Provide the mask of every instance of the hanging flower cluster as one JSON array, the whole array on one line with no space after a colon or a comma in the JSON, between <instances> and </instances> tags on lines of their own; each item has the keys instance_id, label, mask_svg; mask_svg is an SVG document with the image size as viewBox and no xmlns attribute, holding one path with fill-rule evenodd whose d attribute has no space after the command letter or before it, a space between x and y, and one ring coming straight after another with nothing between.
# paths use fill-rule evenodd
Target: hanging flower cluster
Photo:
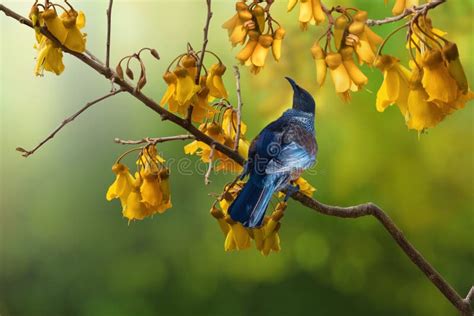
<instances>
[{"instance_id":1,"label":"hanging flower cluster","mask_svg":"<svg viewBox=\"0 0 474 316\"><path fill-rule=\"evenodd\" d=\"M306 31L308 28L308 24L313 25L318 25L325 21L326 17L326 13L324 11L323 6L320 0L289 0L288 5L288 12L292 11L299 1L300 2L299 21L301 30Z\"/></svg>"},{"instance_id":2,"label":"hanging flower cluster","mask_svg":"<svg viewBox=\"0 0 474 316\"><path fill-rule=\"evenodd\" d=\"M137 162L137 170L134 175L131 174L129 168L119 161L125 156L135 150L129 151L122 155L113 166L112 169L116 176L115 180L109 188L106 195L106 200L120 199L123 216L130 220L141 220L156 213L163 213L168 209L172 207L171 200L169 180L169 169L164 166L164 159L157 154L155 145L149 145L144 148L139 148L140 152Z\"/></svg>"},{"instance_id":3,"label":"hanging flower cluster","mask_svg":"<svg viewBox=\"0 0 474 316\"><path fill-rule=\"evenodd\" d=\"M214 107L219 109L213 118L199 126L199 130L219 143L223 144L230 148L234 148L236 137L238 121L236 111L228 104L224 102L214 103ZM242 167L230 158L217 150L213 151L210 146L203 142L196 140L184 147L185 154L198 155L203 163L216 162L215 171L219 171L223 170L237 173L242 171ZM247 157L249 148L249 143L245 136L247 129L246 123L241 122L238 152L242 157Z\"/></svg>"},{"instance_id":4,"label":"hanging flower cluster","mask_svg":"<svg viewBox=\"0 0 474 316\"><path fill-rule=\"evenodd\" d=\"M279 201L270 216L265 216L261 227L250 228L244 227L241 223L233 221L228 214L228 209L240 192L246 182L238 181L236 183L225 186L223 194L218 199L218 205L214 204L211 209L210 213L217 221L221 230L225 237L224 247L225 251L240 250L251 248L253 239L256 249L266 256L272 251L276 252L280 251L280 238L278 233L281 226L280 221L287 206L285 202ZM300 177L293 183L299 186L301 193L311 197L316 190L304 179ZM278 198L283 198L285 194L278 192Z\"/></svg>"},{"instance_id":5,"label":"hanging flower cluster","mask_svg":"<svg viewBox=\"0 0 474 316\"><path fill-rule=\"evenodd\" d=\"M200 123L214 115L216 111L209 105L216 99L228 99L228 94L222 78L227 68L214 53L210 53L218 59L218 63L212 65L205 75L200 76L197 74L198 70L197 64L198 60L198 55L190 50L185 54L178 56L171 64L163 76L164 80L168 86L166 91L161 100L160 104L163 106L167 105L171 112L186 116L191 106L193 107L192 116L192 121ZM176 65L172 72L170 69L176 61Z\"/></svg>"},{"instance_id":6,"label":"hanging flower cluster","mask_svg":"<svg viewBox=\"0 0 474 316\"><path fill-rule=\"evenodd\" d=\"M36 42L34 46L38 53L34 73L38 76L42 76L45 70L60 75L64 70L62 49L54 42L49 39L41 33L41 28L46 27L49 32L64 46L73 51L81 53L85 51L86 34L80 31L85 25L85 14L81 11L76 11L66 0L69 10L60 5L48 1L44 4L38 4L37 0L32 7L29 16L35 30ZM59 16L57 10L63 11Z\"/></svg>"},{"instance_id":7,"label":"hanging flower cluster","mask_svg":"<svg viewBox=\"0 0 474 316\"><path fill-rule=\"evenodd\" d=\"M434 127L448 115L459 109L463 108L466 102L473 99L474 95L469 89L466 76L459 58L459 54L456 44L447 40L444 32L432 27L432 21L423 15L412 22L409 27L409 36L407 46L412 56L410 63L411 71L399 64L399 60L393 56L383 55L377 58L376 65L384 74L384 80L377 94L376 106L378 111L383 112L389 105L396 104L404 117L408 128L422 132L426 129Z\"/></svg>"},{"instance_id":8,"label":"hanging flower cluster","mask_svg":"<svg viewBox=\"0 0 474 316\"><path fill-rule=\"evenodd\" d=\"M267 7L263 8L260 4L253 2L248 6L245 1L240 1L236 3L236 14L221 26L228 30L229 39L233 46L240 45L245 45L236 56L240 63L250 67L250 71L257 75L264 66L271 48L274 59L278 62L281 57L281 53L282 41L285 36L285 31L276 20L273 19L269 11L270 6L273 1L267 1Z\"/></svg>"},{"instance_id":9,"label":"hanging flower cluster","mask_svg":"<svg viewBox=\"0 0 474 316\"><path fill-rule=\"evenodd\" d=\"M239 182L230 188L226 188L226 192L219 203L219 208L215 204L211 209L211 214L217 221L225 237L224 247L225 251L240 250L251 248L253 239L256 249L266 256L271 252L280 252L280 238L278 233L281 226L280 221L284 214L287 204L283 202L278 202L271 216L265 216L262 226L253 228L244 227L241 223L233 221L227 213L229 207L240 191L243 186L243 182Z\"/></svg>"},{"instance_id":10,"label":"hanging flower cluster","mask_svg":"<svg viewBox=\"0 0 474 316\"><path fill-rule=\"evenodd\" d=\"M354 56L360 65L365 64L372 66L377 52L377 46L382 43L382 38L373 32L366 24L368 17L367 11L357 10L352 14L347 10L339 7L337 11L341 13L329 27L325 34L316 41L311 49L311 52L316 66L317 82L320 86L324 83L328 69L337 94L345 101L350 101L350 91L359 91L368 83L368 79L365 75L359 68L354 60ZM325 36L326 42L323 48L320 42ZM331 10L328 14L332 14Z\"/></svg>"}]
</instances>

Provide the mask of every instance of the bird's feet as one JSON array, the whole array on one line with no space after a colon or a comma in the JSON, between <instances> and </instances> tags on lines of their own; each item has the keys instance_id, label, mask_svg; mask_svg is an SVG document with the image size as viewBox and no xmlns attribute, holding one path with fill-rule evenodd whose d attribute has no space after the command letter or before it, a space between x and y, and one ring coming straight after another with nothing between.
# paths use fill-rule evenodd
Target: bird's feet
<instances>
[{"instance_id":1,"label":"bird's feet","mask_svg":"<svg viewBox=\"0 0 474 316\"><path fill-rule=\"evenodd\" d=\"M291 183L287 185L285 189L286 193L284 200L284 202L287 202L290 197L295 193L299 191L300 188L298 184L293 184Z\"/></svg>"}]
</instances>

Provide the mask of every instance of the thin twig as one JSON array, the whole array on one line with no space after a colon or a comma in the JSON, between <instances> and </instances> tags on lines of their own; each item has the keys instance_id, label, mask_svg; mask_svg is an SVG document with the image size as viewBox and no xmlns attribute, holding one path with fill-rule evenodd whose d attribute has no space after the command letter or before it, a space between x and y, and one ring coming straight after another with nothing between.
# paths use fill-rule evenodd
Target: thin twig
<instances>
[{"instance_id":1,"label":"thin twig","mask_svg":"<svg viewBox=\"0 0 474 316\"><path fill-rule=\"evenodd\" d=\"M242 113L241 115L243 103L242 102L240 83L240 73L239 69L237 65L233 66L236 84L237 106L237 122L235 139L234 144L234 151L238 153L239 142L241 134L241 121ZM233 116L232 119L233 121Z\"/></svg>"},{"instance_id":2,"label":"thin twig","mask_svg":"<svg viewBox=\"0 0 474 316\"><path fill-rule=\"evenodd\" d=\"M403 13L402 13L398 15L377 20L369 19L367 20L366 24L369 26L384 25L382 24L392 23L401 20L409 15L421 12L430 10L447 1L448 0L434 0L418 6L415 6L411 8L406 8Z\"/></svg>"},{"instance_id":3,"label":"thin twig","mask_svg":"<svg viewBox=\"0 0 474 316\"><path fill-rule=\"evenodd\" d=\"M474 297L474 286L472 286L469 291L465 299L464 299L466 303L471 304L472 301Z\"/></svg>"},{"instance_id":4,"label":"thin twig","mask_svg":"<svg viewBox=\"0 0 474 316\"><path fill-rule=\"evenodd\" d=\"M106 50L106 67L109 68L110 64L110 53L111 33L111 24L112 14L113 0L109 0L109 4L108 8L106 12L107 16L107 31Z\"/></svg>"},{"instance_id":5,"label":"thin twig","mask_svg":"<svg viewBox=\"0 0 474 316\"><path fill-rule=\"evenodd\" d=\"M452 304L456 309L466 316L471 316L472 312L471 307L451 286L409 242L400 230L385 212L375 205L370 203L344 208L336 206L331 206L323 204L316 200L297 192L291 197L300 202L305 206L325 215L347 218L354 218L371 215L377 218L392 237L396 241L400 248L411 260L428 278ZM243 165L245 159L230 148L220 143L216 143L215 140L203 133L193 125L163 108L154 101L141 92L134 91L134 88L127 82L119 77L116 73L112 71L112 75L116 84L140 101L146 106L159 114L162 118L170 121L180 126L194 136L198 140L210 146L214 145L215 149L232 159L238 164ZM108 80L110 73L104 65L92 59L86 55L72 51L63 45L49 32L45 29L41 29L40 32L52 41L65 52L74 56L95 70ZM31 28L32 25L30 21L17 13L0 4L0 11L2 11L8 16Z\"/></svg>"},{"instance_id":6,"label":"thin twig","mask_svg":"<svg viewBox=\"0 0 474 316\"><path fill-rule=\"evenodd\" d=\"M151 144L155 145L158 143L162 143L171 141L184 140L188 140L195 139L194 135L186 134L184 135L180 135L164 137L158 137L154 138L148 137L137 140L124 140L117 138L114 139L114 142L119 144L126 145L147 144Z\"/></svg>"},{"instance_id":7,"label":"thin twig","mask_svg":"<svg viewBox=\"0 0 474 316\"><path fill-rule=\"evenodd\" d=\"M121 89L110 92L110 93L92 101L88 103L78 111L66 119L54 130L42 141L34 148L31 150L27 150L21 147L17 147L16 150L23 153L22 154L23 157L27 157L33 154L41 147L51 139L66 125L71 122L77 117L89 108L95 104L119 93L124 90Z\"/></svg>"},{"instance_id":8,"label":"thin twig","mask_svg":"<svg viewBox=\"0 0 474 316\"><path fill-rule=\"evenodd\" d=\"M204 179L205 185L207 185L211 182L209 179L211 172L212 172L213 162L215 151L215 144L212 144L210 153L209 158L209 163L207 171Z\"/></svg>"},{"instance_id":9,"label":"thin twig","mask_svg":"<svg viewBox=\"0 0 474 316\"><path fill-rule=\"evenodd\" d=\"M195 85L199 85L201 74L202 69L207 46L209 40L208 39L209 27L211 19L212 19L213 13L211 9L211 0L206 0L207 12L206 20L205 25L203 29L203 42L201 52L199 57L197 61L197 70L195 80ZM191 125L192 114L193 110L193 105L190 105L187 115L187 122Z\"/></svg>"}]
</instances>

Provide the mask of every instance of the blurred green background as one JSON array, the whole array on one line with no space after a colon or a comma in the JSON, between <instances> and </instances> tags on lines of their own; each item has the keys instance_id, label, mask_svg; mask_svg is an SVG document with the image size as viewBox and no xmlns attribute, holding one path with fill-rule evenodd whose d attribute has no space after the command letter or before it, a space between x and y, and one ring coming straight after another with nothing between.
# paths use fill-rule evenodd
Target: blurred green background
<instances>
[{"instance_id":1,"label":"blurred green background","mask_svg":"<svg viewBox=\"0 0 474 316\"><path fill-rule=\"evenodd\" d=\"M115 137L130 139L178 134L183 132L125 94L106 100L82 115L33 156L25 160L15 149L17 145L32 148L63 119L88 102L108 92L110 84L86 66L68 55L64 56L65 72L58 77L48 72L44 78L34 78L34 32L0 13L1 95L0 306L0 315L262 315L456 315L451 305L399 249L381 226L372 217L353 220L322 216L292 201L282 224L282 251L264 258L255 249L232 253L223 252L223 237L215 221L208 213L212 200L208 193L219 192L232 175L212 175L212 184L204 187L201 175L180 175L174 166L171 180L174 207L163 215L130 224L121 216L119 203L105 201L105 191L114 178L110 168L114 161L126 148L112 142ZM286 14L286 1L276 1L272 14L288 31L280 64L270 61L258 77L242 69L244 119L249 125L248 138L252 136L290 105L291 91L283 76L289 75L313 92L317 101L317 136L320 147L316 175L306 176L318 190L314 197L326 203L344 205L373 201L386 210L410 240L464 297L474 280L473 209L473 156L474 112L470 103L419 139L416 132L407 130L397 108L390 108L384 114L375 111L375 94L383 78L380 72L364 68L370 79L367 90L353 95L352 104L343 104L334 93L330 80L322 89L316 88L314 66L308 49L324 29L311 27L305 34L297 29L297 11ZM160 62L146 58L149 81L144 91L158 101L166 88L160 77L170 61L184 50L188 41L196 48L200 46L205 15L204 0L170 1L116 1L113 10L112 63L144 46L156 47L162 58ZM472 1L449 1L431 13L435 26L447 31L450 39L457 43L470 83L474 82ZM219 26L233 14L233 1L214 1L209 48L220 55L228 67L226 82L229 91L233 91L234 83L231 69L237 49L231 50L226 33ZM98 1L71 1L87 15L88 49L104 60L107 1ZM386 7L382 1L358 1L340 0L326 3L366 8L373 19L390 15L392 2ZM158 146L167 159L183 157L182 142ZM408 60L401 33L384 50ZM26 16L33 1L2 1L5 5ZM387 35L394 25L374 28L379 34Z\"/></svg>"}]
</instances>

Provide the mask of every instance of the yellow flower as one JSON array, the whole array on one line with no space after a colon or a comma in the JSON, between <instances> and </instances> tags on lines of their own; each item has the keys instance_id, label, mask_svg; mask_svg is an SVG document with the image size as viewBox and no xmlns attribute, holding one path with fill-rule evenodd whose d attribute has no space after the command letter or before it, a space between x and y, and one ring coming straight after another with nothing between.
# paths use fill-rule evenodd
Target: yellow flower
<instances>
[{"instance_id":1,"label":"yellow flower","mask_svg":"<svg viewBox=\"0 0 474 316\"><path fill-rule=\"evenodd\" d=\"M211 66L206 82L206 84L209 89L209 95L216 98L222 98L227 99L228 95L222 79L222 77L226 70L226 66L221 63L219 63Z\"/></svg>"},{"instance_id":2,"label":"yellow flower","mask_svg":"<svg viewBox=\"0 0 474 316\"><path fill-rule=\"evenodd\" d=\"M199 129L214 140L231 148L234 146L235 138L231 138L218 123L214 122L202 124ZM208 163L210 162L211 148L206 143L196 140L183 147L185 154L195 154L200 156L201 161ZM219 151L215 149L213 157L213 161L219 161L215 168L216 171L226 170L232 172L240 172L243 167L236 163L235 161ZM239 141L239 154L245 157L248 155L249 143L242 137ZM242 124L243 128L246 129L245 124ZM235 134L235 129L233 133Z\"/></svg>"},{"instance_id":3,"label":"yellow flower","mask_svg":"<svg viewBox=\"0 0 474 316\"><path fill-rule=\"evenodd\" d=\"M113 199L119 198L123 207L125 207L128 196L132 190L132 184L135 180L130 173L128 168L124 164L117 163L112 167L112 171L116 174L116 178L112 185L109 188L106 194L106 198L109 202Z\"/></svg>"},{"instance_id":4,"label":"yellow flower","mask_svg":"<svg viewBox=\"0 0 474 316\"><path fill-rule=\"evenodd\" d=\"M383 39L373 32L366 24L368 17L367 11L359 10L353 17L354 21L350 25L348 29L349 33L357 36L358 40L354 45L354 49L357 54L361 64L364 62L369 65L372 65L375 59L375 55L377 51L377 46L382 43Z\"/></svg>"},{"instance_id":5,"label":"yellow flower","mask_svg":"<svg viewBox=\"0 0 474 316\"><path fill-rule=\"evenodd\" d=\"M39 39L39 43L35 45L36 50L37 48L38 54L36 59L36 63L34 71L36 76L42 76L44 70L46 71L53 72L57 75L61 74L64 70L64 65L62 61L63 54L61 48L57 47L53 42L46 37L40 34Z\"/></svg>"},{"instance_id":6,"label":"yellow flower","mask_svg":"<svg viewBox=\"0 0 474 316\"><path fill-rule=\"evenodd\" d=\"M253 7L252 12L252 14L255 19L257 23L258 29L261 32L263 32L265 27L265 12L264 8L257 4Z\"/></svg>"},{"instance_id":7,"label":"yellow flower","mask_svg":"<svg viewBox=\"0 0 474 316\"><path fill-rule=\"evenodd\" d=\"M230 108L224 110L224 112L222 122L222 127L223 131L226 135L232 139L234 139L236 135L237 126L238 122L237 115L236 111ZM241 136L245 135L247 128L246 124L243 122L241 122L241 126L240 133Z\"/></svg>"},{"instance_id":8,"label":"yellow flower","mask_svg":"<svg viewBox=\"0 0 474 316\"><path fill-rule=\"evenodd\" d=\"M230 231L230 227L226 220L225 219L225 215L223 211L214 206L214 207L211 208L211 215L216 219L218 223L220 228L225 236L227 236L228 232Z\"/></svg>"},{"instance_id":9,"label":"yellow flower","mask_svg":"<svg viewBox=\"0 0 474 316\"><path fill-rule=\"evenodd\" d=\"M143 182L140 188L140 192L142 197L142 201L147 207L156 209L162 202L163 196L160 185L160 179L158 173L154 173L149 169L145 169L141 175L143 178Z\"/></svg>"},{"instance_id":10,"label":"yellow flower","mask_svg":"<svg viewBox=\"0 0 474 316\"><path fill-rule=\"evenodd\" d=\"M227 21L221 26L228 30L229 39L234 47L238 44L243 44L247 35L247 30L244 26L244 23L252 19L252 13L248 10L248 6L243 2L236 2L236 9L237 13L233 17Z\"/></svg>"},{"instance_id":11,"label":"yellow flower","mask_svg":"<svg viewBox=\"0 0 474 316\"><path fill-rule=\"evenodd\" d=\"M158 155L155 146L147 146L142 152L137 162L137 163L141 169L139 175L143 180L140 187L140 192L142 199L141 201L147 206L148 210L147 216L155 214L157 212L162 213L167 209L171 207L171 201L169 183L169 169L163 165L164 159Z\"/></svg>"},{"instance_id":12,"label":"yellow flower","mask_svg":"<svg viewBox=\"0 0 474 316\"><path fill-rule=\"evenodd\" d=\"M122 212L123 216L129 219L129 221L134 220L142 220L147 216L151 214L151 211L143 201L140 191L140 187L143 181L141 177L137 174L135 179L132 185L132 189L127 199L126 204Z\"/></svg>"},{"instance_id":13,"label":"yellow flower","mask_svg":"<svg viewBox=\"0 0 474 316\"><path fill-rule=\"evenodd\" d=\"M457 47L455 43L448 42L443 48L443 55L448 63L448 70L450 75L455 79L459 89L462 93L466 93L468 90L468 83L467 78L462 65L459 58L459 53Z\"/></svg>"},{"instance_id":14,"label":"yellow flower","mask_svg":"<svg viewBox=\"0 0 474 316\"><path fill-rule=\"evenodd\" d=\"M240 64L245 64L248 60L250 64L249 58L250 59L252 55L254 50L258 43L259 33L255 31L249 31L248 36L249 38L246 44L242 50L236 55L236 58L242 63Z\"/></svg>"},{"instance_id":15,"label":"yellow flower","mask_svg":"<svg viewBox=\"0 0 474 316\"><path fill-rule=\"evenodd\" d=\"M263 67L265 63L265 60L268 54L268 52L272 44L273 40L272 36L270 35L260 35L258 39L258 42L252 54L251 58L251 62L254 66L259 67Z\"/></svg>"},{"instance_id":16,"label":"yellow flower","mask_svg":"<svg viewBox=\"0 0 474 316\"><path fill-rule=\"evenodd\" d=\"M337 53L328 53L325 59L327 65L328 65L331 77L335 87L336 92L345 99L347 95L348 96L352 83L351 79L347 71L342 62L341 54Z\"/></svg>"},{"instance_id":17,"label":"yellow flower","mask_svg":"<svg viewBox=\"0 0 474 316\"><path fill-rule=\"evenodd\" d=\"M241 250L250 248L251 244L251 239L248 230L240 223L234 221L227 216L226 219L229 225L230 229L226 237L224 245L225 251L234 250Z\"/></svg>"},{"instance_id":18,"label":"yellow flower","mask_svg":"<svg viewBox=\"0 0 474 316\"><path fill-rule=\"evenodd\" d=\"M195 80L197 73L197 65L196 60L192 55L188 54L187 54L181 58L181 64L188 72L190 76L193 80Z\"/></svg>"},{"instance_id":19,"label":"yellow flower","mask_svg":"<svg viewBox=\"0 0 474 316\"><path fill-rule=\"evenodd\" d=\"M429 101L437 100L446 103L451 103L457 98L457 83L451 76L445 62L444 62L442 54L440 50L433 50L427 52L423 55L422 62L424 74L422 80L422 84L429 96Z\"/></svg>"},{"instance_id":20,"label":"yellow flower","mask_svg":"<svg viewBox=\"0 0 474 316\"><path fill-rule=\"evenodd\" d=\"M428 101L429 97L422 85L422 77L420 72L416 67L410 79L410 91L408 95L408 105L406 119L407 128L418 130L420 132L428 128L436 126L439 122L443 120L446 114L442 109L437 106L435 102Z\"/></svg>"},{"instance_id":21,"label":"yellow flower","mask_svg":"<svg viewBox=\"0 0 474 316\"><path fill-rule=\"evenodd\" d=\"M207 82L206 76L202 76L200 80L200 84L201 88L192 98L192 103L194 107L192 114L192 121L197 122L202 122L206 118L211 118L217 111L210 106L209 105L209 94L210 90L206 85L206 80Z\"/></svg>"},{"instance_id":22,"label":"yellow flower","mask_svg":"<svg viewBox=\"0 0 474 316\"><path fill-rule=\"evenodd\" d=\"M299 177L295 182L299 187L300 192L310 197L314 195L312 194L317 190L313 186L302 177Z\"/></svg>"},{"instance_id":23,"label":"yellow flower","mask_svg":"<svg viewBox=\"0 0 474 316\"><path fill-rule=\"evenodd\" d=\"M349 75L349 76L353 83L357 86L358 90L368 83L368 79L356 65L353 59L353 53L354 51L352 47L348 46L340 50L343 65Z\"/></svg>"},{"instance_id":24,"label":"yellow flower","mask_svg":"<svg viewBox=\"0 0 474 316\"><path fill-rule=\"evenodd\" d=\"M66 29L67 34L65 39L62 43L68 48L74 51L81 53L85 51L85 36L79 30L85 26L85 16L82 11L78 12L74 10L70 10L67 12L62 13L60 18L63 24Z\"/></svg>"},{"instance_id":25,"label":"yellow flower","mask_svg":"<svg viewBox=\"0 0 474 316\"><path fill-rule=\"evenodd\" d=\"M167 71L163 76L164 81L165 81L168 86L167 89L160 102L161 107L162 106L166 105L169 101L170 99L174 97L176 91L177 81L177 77L174 72Z\"/></svg>"},{"instance_id":26,"label":"yellow flower","mask_svg":"<svg viewBox=\"0 0 474 316\"><path fill-rule=\"evenodd\" d=\"M181 66L177 66L173 73L177 76L177 81L175 93L175 99L178 105L181 106L186 105L190 101L192 97L197 91L200 87L195 85L194 80L188 70Z\"/></svg>"},{"instance_id":27,"label":"yellow flower","mask_svg":"<svg viewBox=\"0 0 474 316\"><path fill-rule=\"evenodd\" d=\"M376 107L379 112L383 112L388 106L396 103L404 117L406 115L407 107L407 101L409 89L408 84L408 80L410 76L409 70L399 64L399 60L394 57L386 55L382 55L375 61L375 65L383 72L384 76L383 82L377 93Z\"/></svg>"},{"instance_id":28,"label":"yellow flower","mask_svg":"<svg viewBox=\"0 0 474 316\"><path fill-rule=\"evenodd\" d=\"M327 65L325 61L325 57L326 57L324 52L317 42L315 42L312 47L311 50L312 55L315 62L316 71L317 79L317 83L321 86L323 85L326 77L327 71Z\"/></svg>"},{"instance_id":29,"label":"yellow flower","mask_svg":"<svg viewBox=\"0 0 474 316\"><path fill-rule=\"evenodd\" d=\"M308 24L319 24L325 21L325 14L322 8L321 1L319 0L300 0L300 8L299 17L300 27L303 31L307 29ZM290 0L288 4L288 11L291 11L295 6L297 1Z\"/></svg>"},{"instance_id":30,"label":"yellow flower","mask_svg":"<svg viewBox=\"0 0 474 316\"><path fill-rule=\"evenodd\" d=\"M343 38L346 28L349 22L348 18L344 15L340 15L339 17L335 19L334 29L333 34L334 32L334 40L336 48L338 51L340 49Z\"/></svg>"},{"instance_id":31,"label":"yellow flower","mask_svg":"<svg viewBox=\"0 0 474 316\"><path fill-rule=\"evenodd\" d=\"M277 62L280 60L281 56L281 50L282 42L285 36L285 31L282 27L278 27L273 34L272 51L274 58Z\"/></svg>"},{"instance_id":32,"label":"yellow flower","mask_svg":"<svg viewBox=\"0 0 474 316\"><path fill-rule=\"evenodd\" d=\"M280 226L280 221L284 214L287 204L283 202L278 203L273 213L269 216L265 216L263 223L260 227L248 228L243 226L241 223L233 221L227 214L227 210L229 206L239 193L244 183L241 180L232 187L225 186L223 197L219 202L221 209L214 206L211 209L211 214L217 221L221 230L225 236L224 247L225 251L249 249L251 246L251 240L254 239L256 249L266 256L272 251L278 252L280 249L280 239L278 233Z\"/></svg>"},{"instance_id":33,"label":"yellow flower","mask_svg":"<svg viewBox=\"0 0 474 316\"><path fill-rule=\"evenodd\" d=\"M53 8L48 8L50 9L45 10L41 15L48 30L61 44L64 44L68 34L68 32L66 28L61 20L58 16L56 12Z\"/></svg>"}]
</instances>

